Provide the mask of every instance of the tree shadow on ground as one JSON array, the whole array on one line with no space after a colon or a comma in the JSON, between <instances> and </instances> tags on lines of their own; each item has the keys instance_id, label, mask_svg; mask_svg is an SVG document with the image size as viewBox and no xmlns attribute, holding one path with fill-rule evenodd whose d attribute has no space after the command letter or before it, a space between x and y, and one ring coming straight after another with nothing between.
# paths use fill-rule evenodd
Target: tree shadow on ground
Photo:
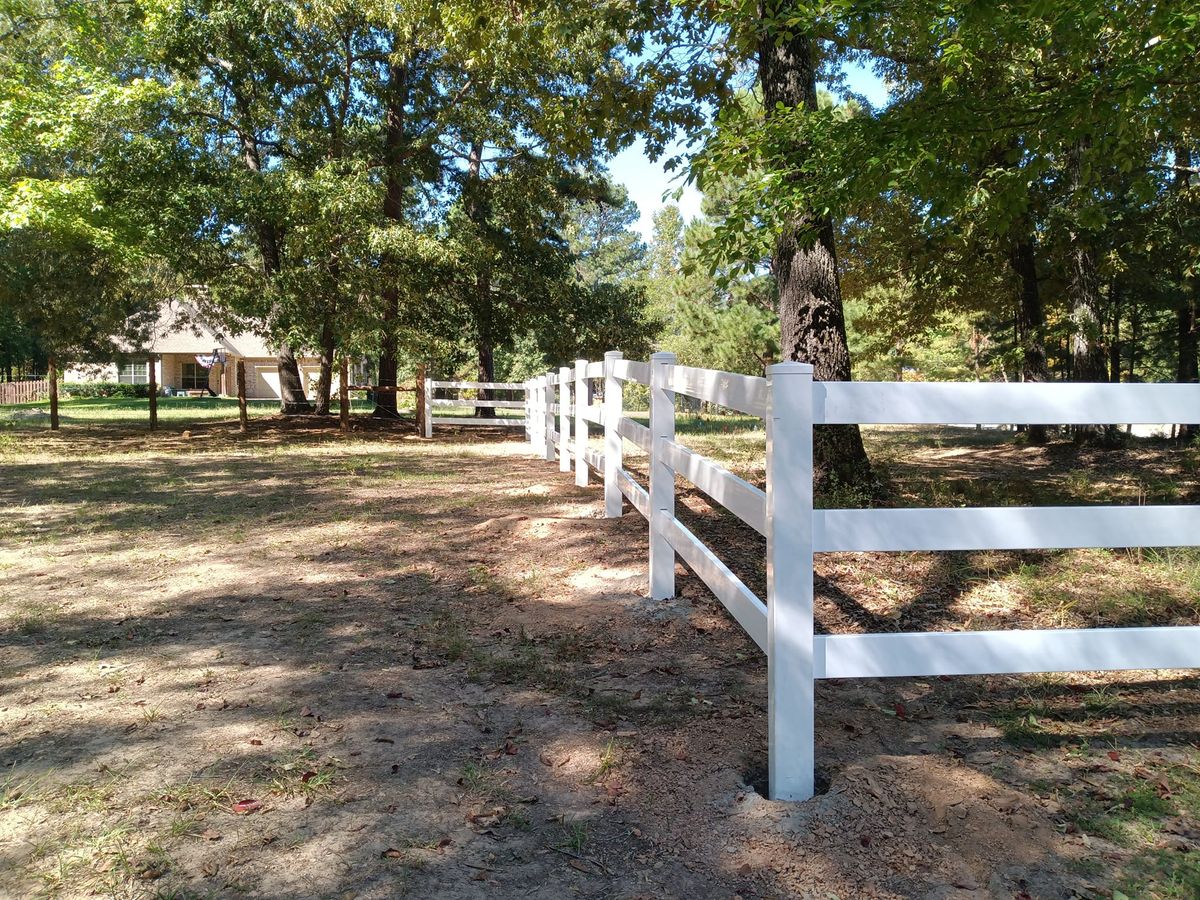
<instances>
[{"instance_id":1,"label":"tree shadow on ground","mask_svg":"<svg viewBox=\"0 0 1200 900\"><path fill-rule=\"evenodd\" d=\"M853 897L880 891L916 897L968 875L980 884L1071 884L1082 847L1058 828L1070 816L1044 807L1017 763L1031 754L1009 726L1033 702L1072 731L1034 748L1056 766L1095 762L1080 746L1094 733L1126 754L1175 749L1197 730L1194 680L1127 682L1101 719L1069 685L1046 684L1031 698L1026 679L972 679L821 684L818 693L819 760L829 775L829 792L807 805L763 801L747 783L766 746L765 661L691 574L680 577L682 599L656 605L644 601L646 529L639 515L599 519L599 496L501 437L464 436L434 443L389 435L342 442L321 437L247 451L243 443L197 452L181 439L128 460L97 443L42 462L5 461L0 497L14 510L5 532L0 678L4 691L0 862L14 892L118 893L144 890L283 896L610 896L787 896L815 887ZM940 590L962 559L915 572L910 607L898 621L950 621L954 595ZM830 579L830 606L861 627L884 625L879 612L850 600L854 586ZM947 792L969 796L970 813L939 833ZM1009 793L1026 799L1017 811L1000 803ZM149 466L162 484L142 484Z\"/></svg>"}]
</instances>

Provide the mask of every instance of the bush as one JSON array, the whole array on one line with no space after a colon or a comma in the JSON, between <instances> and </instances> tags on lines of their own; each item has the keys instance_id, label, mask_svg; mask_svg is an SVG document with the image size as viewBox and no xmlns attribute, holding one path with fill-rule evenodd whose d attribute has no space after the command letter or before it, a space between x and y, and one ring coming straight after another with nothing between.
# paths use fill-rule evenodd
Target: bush
<instances>
[{"instance_id":1,"label":"bush","mask_svg":"<svg viewBox=\"0 0 1200 900\"><path fill-rule=\"evenodd\" d=\"M72 383L63 386L64 392L74 399L116 398L125 399L145 399L149 397L149 387L145 384L135 384L104 382L88 382L86 383Z\"/></svg>"}]
</instances>

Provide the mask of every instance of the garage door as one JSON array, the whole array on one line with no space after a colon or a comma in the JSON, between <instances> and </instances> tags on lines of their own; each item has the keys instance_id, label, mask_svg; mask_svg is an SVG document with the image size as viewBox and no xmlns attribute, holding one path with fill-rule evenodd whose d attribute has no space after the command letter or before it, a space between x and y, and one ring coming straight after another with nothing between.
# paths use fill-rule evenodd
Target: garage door
<instances>
[{"instance_id":1,"label":"garage door","mask_svg":"<svg viewBox=\"0 0 1200 900\"><path fill-rule=\"evenodd\" d=\"M265 365L261 366L255 365L253 384L248 386L248 396L259 399L279 399L281 395L279 374L276 365Z\"/></svg>"}]
</instances>

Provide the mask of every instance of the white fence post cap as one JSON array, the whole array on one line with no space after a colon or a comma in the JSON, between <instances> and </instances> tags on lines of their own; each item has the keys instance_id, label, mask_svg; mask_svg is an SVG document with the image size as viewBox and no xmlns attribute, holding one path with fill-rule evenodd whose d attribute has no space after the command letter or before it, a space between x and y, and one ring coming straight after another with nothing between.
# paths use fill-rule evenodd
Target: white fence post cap
<instances>
[{"instance_id":1,"label":"white fence post cap","mask_svg":"<svg viewBox=\"0 0 1200 900\"><path fill-rule=\"evenodd\" d=\"M804 374L813 375L814 369L812 364L791 361L773 364L766 367L767 375Z\"/></svg>"}]
</instances>

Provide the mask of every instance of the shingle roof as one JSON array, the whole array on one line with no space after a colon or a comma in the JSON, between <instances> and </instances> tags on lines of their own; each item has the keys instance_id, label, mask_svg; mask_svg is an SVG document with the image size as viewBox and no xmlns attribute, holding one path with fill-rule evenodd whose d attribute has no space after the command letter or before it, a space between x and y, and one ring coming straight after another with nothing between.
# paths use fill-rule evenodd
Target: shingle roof
<instances>
[{"instance_id":1,"label":"shingle roof","mask_svg":"<svg viewBox=\"0 0 1200 900\"><path fill-rule=\"evenodd\" d=\"M208 324L191 304L180 300L164 303L159 319L154 328L149 349L155 353L207 354L218 348L224 349L229 355L252 358L273 358L277 353L260 337L250 333L225 334Z\"/></svg>"}]
</instances>

